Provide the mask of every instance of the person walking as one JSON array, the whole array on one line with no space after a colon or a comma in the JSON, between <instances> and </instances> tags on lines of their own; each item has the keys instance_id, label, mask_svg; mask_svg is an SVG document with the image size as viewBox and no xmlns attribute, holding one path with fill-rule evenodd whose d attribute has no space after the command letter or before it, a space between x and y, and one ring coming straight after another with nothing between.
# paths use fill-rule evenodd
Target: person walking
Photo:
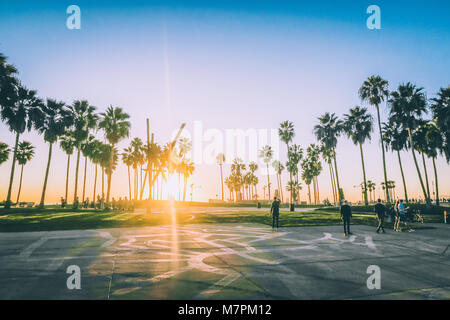
<instances>
[{"instance_id":1,"label":"person walking","mask_svg":"<svg viewBox=\"0 0 450 320\"><path fill-rule=\"evenodd\" d=\"M340 212L341 216L344 226L344 236L350 235L352 234L350 231L350 222L352 215L351 208L346 199L340 209Z\"/></svg>"},{"instance_id":2,"label":"person walking","mask_svg":"<svg viewBox=\"0 0 450 320\"><path fill-rule=\"evenodd\" d=\"M378 222L378 226L376 232L379 233L380 231L381 230L384 234L385 232L383 225L384 223L384 218L386 210L386 207L381 203L381 199L379 199L378 198L377 203L374 208L377 218Z\"/></svg>"},{"instance_id":3,"label":"person walking","mask_svg":"<svg viewBox=\"0 0 450 320\"><path fill-rule=\"evenodd\" d=\"M270 212L272 216L272 228L278 228L279 226L279 212L280 200L275 196L271 206Z\"/></svg>"}]
</instances>

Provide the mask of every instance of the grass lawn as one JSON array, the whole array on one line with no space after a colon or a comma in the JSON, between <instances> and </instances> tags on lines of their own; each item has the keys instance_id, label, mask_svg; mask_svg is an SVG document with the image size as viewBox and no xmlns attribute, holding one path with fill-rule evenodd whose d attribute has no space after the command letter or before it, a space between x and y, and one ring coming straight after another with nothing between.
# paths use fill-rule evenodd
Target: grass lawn
<instances>
[{"instance_id":1,"label":"grass lawn","mask_svg":"<svg viewBox=\"0 0 450 320\"><path fill-rule=\"evenodd\" d=\"M69 209L64 211L55 208L42 210L30 209L21 209L5 211L0 210L0 232L48 231L114 228L139 227L172 224L172 215L169 210L158 213L146 213L142 210L138 212L122 212L86 211L82 210L73 212ZM214 223L258 223L271 226L271 219L266 208L259 211L246 211L245 209L234 212L220 213L191 213L180 208L176 214L176 224ZM314 211L298 212L280 211L280 226L286 227L338 225L342 223L339 214L335 212L323 211L319 209ZM374 215L358 213L353 215L352 224L376 226L376 220ZM442 216L429 216L425 218L425 222L442 222ZM413 228L430 228L425 224L415 224ZM386 227L392 227L392 223L386 223Z\"/></svg>"}]
</instances>

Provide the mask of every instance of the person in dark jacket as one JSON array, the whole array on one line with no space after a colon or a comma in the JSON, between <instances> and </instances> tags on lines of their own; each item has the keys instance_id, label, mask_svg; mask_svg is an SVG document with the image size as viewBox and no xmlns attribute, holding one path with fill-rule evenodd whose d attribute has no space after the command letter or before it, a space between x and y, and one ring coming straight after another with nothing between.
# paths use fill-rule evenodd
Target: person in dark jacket
<instances>
[{"instance_id":1,"label":"person in dark jacket","mask_svg":"<svg viewBox=\"0 0 450 320\"><path fill-rule=\"evenodd\" d=\"M384 218L386 210L386 207L381 203L381 199L378 199L377 203L374 208L378 221L378 226L376 232L379 233L380 231L381 230L384 234L385 232L383 225L384 223Z\"/></svg>"},{"instance_id":2,"label":"person in dark jacket","mask_svg":"<svg viewBox=\"0 0 450 320\"><path fill-rule=\"evenodd\" d=\"M351 209L351 208L347 201L344 201L344 203L341 207L340 210L341 217L344 225L344 236L346 236L352 234L350 231L350 221L352 216Z\"/></svg>"},{"instance_id":3,"label":"person in dark jacket","mask_svg":"<svg viewBox=\"0 0 450 320\"><path fill-rule=\"evenodd\" d=\"M275 225L277 229L279 226L279 212L280 200L276 197L274 197L274 201L272 203L270 213L271 211L272 218L273 220L272 227L275 228Z\"/></svg>"}]
</instances>

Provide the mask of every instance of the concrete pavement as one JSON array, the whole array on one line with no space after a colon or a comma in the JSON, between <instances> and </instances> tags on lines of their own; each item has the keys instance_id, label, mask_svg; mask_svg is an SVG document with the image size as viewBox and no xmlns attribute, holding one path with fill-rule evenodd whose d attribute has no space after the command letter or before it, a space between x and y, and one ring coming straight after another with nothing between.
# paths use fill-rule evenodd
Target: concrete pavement
<instances>
[{"instance_id":1,"label":"concrete pavement","mask_svg":"<svg viewBox=\"0 0 450 320\"><path fill-rule=\"evenodd\" d=\"M266 226L254 224L204 224L200 225L171 225L154 227L98 230L17 233L0 233L0 299L450 299L450 229L448 225L437 224L435 229L418 230L412 233L398 233L376 234L373 228L366 226L353 226L353 236L344 237L341 226L317 227L281 228L275 231ZM68 290L67 285L67 266L78 265L81 271L81 289ZM368 276L367 267L375 264L381 269L381 289L368 290L366 283Z\"/></svg>"}]
</instances>

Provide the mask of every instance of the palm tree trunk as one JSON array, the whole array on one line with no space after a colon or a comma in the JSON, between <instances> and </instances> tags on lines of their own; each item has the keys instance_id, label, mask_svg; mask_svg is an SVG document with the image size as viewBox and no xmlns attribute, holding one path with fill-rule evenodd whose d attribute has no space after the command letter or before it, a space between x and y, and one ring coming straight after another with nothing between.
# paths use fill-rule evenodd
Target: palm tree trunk
<instances>
[{"instance_id":1,"label":"palm tree trunk","mask_svg":"<svg viewBox=\"0 0 450 320\"><path fill-rule=\"evenodd\" d=\"M382 151L383 166L384 174L384 180L387 187L387 180L388 181L387 177L386 164L385 157L385 153L384 144L382 136L382 130L380 116L379 106L377 105L376 104L377 116L379 129L380 139ZM386 201L389 202L390 202L389 193L387 188L386 189Z\"/></svg>"},{"instance_id":2,"label":"palm tree trunk","mask_svg":"<svg viewBox=\"0 0 450 320\"><path fill-rule=\"evenodd\" d=\"M270 189L270 185L269 170L269 166L267 162L267 168L268 184L268 189L269 201L271 198Z\"/></svg>"},{"instance_id":3,"label":"palm tree trunk","mask_svg":"<svg viewBox=\"0 0 450 320\"><path fill-rule=\"evenodd\" d=\"M222 197L222 201L224 201L224 195L223 180L223 174L222 165L220 165L221 182L221 187Z\"/></svg>"},{"instance_id":4,"label":"palm tree trunk","mask_svg":"<svg viewBox=\"0 0 450 320\"><path fill-rule=\"evenodd\" d=\"M50 165L52 154L52 148L53 144L51 143L49 143L49 150L48 159L45 176L44 181L43 189L40 203L40 207L42 208L44 207L45 197L46 190L47 186L48 177Z\"/></svg>"},{"instance_id":5,"label":"palm tree trunk","mask_svg":"<svg viewBox=\"0 0 450 320\"><path fill-rule=\"evenodd\" d=\"M16 203L19 203L19 200L21 191L22 183L23 173L24 165L21 165L21 170L20 179L18 192L17 197Z\"/></svg>"},{"instance_id":6,"label":"palm tree trunk","mask_svg":"<svg viewBox=\"0 0 450 320\"><path fill-rule=\"evenodd\" d=\"M95 207L95 199L96 201L95 197L96 193L97 175L97 169L98 165L96 163L95 165L95 176L94 181L93 196L92 200L94 203L94 209Z\"/></svg>"},{"instance_id":7,"label":"palm tree trunk","mask_svg":"<svg viewBox=\"0 0 450 320\"><path fill-rule=\"evenodd\" d=\"M333 158L334 162L335 172L336 176L336 180L338 196L339 204L342 201L341 196L341 194L339 180L337 166L336 156L335 154Z\"/></svg>"},{"instance_id":8,"label":"palm tree trunk","mask_svg":"<svg viewBox=\"0 0 450 320\"><path fill-rule=\"evenodd\" d=\"M129 199L131 199L131 183L130 170L130 166L127 166L128 170L128 176L129 192Z\"/></svg>"},{"instance_id":9,"label":"palm tree trunk","mask_svg":"<svg viewBox=\"0 0 450 320\"><path fill-rule=\"evenodd\" d=\"M426 186L428 197L428 199L431 199L430 193L429 182L427 171L426 163L424 154L423 152L421 153L422 157L424 170L425 176Z\"/></svg>"},{"instance_id":10,"label":"palm tree trunk","mask_svg":"<svg viewBox=\"0 0 450 320\"><path fill-rule=\"evenodd\" d=\"M186 195L187 182L187 178L184 174L184 182L183 197L183 202L185 201Z\"/></svg>"},{"instance_id":11,"label":"palm tree trunk","mask_svg":"<svg viewBox=\"0 0 450 320\"><path fill-rule=\"evenodd\" d=\"M104 195L104 175L105 175L104 171L104 167L102 167L102 196L101 196L103 199ZM131 201L131 198L130 199Z\"/></svg>"},{"instance_id":12,"label":"palm tree trunk","mask_svg":"<svg viewBox=\"0 0 450 320\"><path fill-rule=\"evenodd\" d=\"M17 155L17 151L19 140L20 133L18 132L17 131L16 136L15 145L13 154L12 165L10 176L10 180L8 189L7 198L5 205L5 209L9 209L11 205L11 198L12 188L14 176L16 159Z\"/></svg>"},{"instance_id":13,"label":"palm tree trunk","mask_svg":"<svg viewBox=\"0 0 450 320\"><path fill-rule=\"evenodd\" d=\"M85 190L86 182L87 166L87 156L85 156L85 163L84 170L83 187L82 200L84 203L85 197Z\"/></svg>"},{"instance_id":14,"label":"palm tree trunk","mask_svg":"<svg viewBox=\"0 0 450 320\"><path fill-rule=\"evenodd\" d=\"M144 191L143 188L143 184L142 169L142 164L140 167L140 193L139 200L142 200L143 192Z\"/></svg>"},{"instance_id":15,"label":"palm tree trunk","mask_svg":"<svg viewBox=\"0 0 450 320\"><path fill-rule=\"evenodd\" d=\"M427 195L423 181L417 161L416 155L414 149L414 144L410 128L407 128L408 134L409 135L410 147L412 152L415 165L418 175L421 187L427 204L429 204L429 200L427 196Z\"/></svg>"},{"instance_id":16,"label":"palm tree trunk","mask_svg":"<svg viewBox=\"0 0 450 320\"><path fill-rule=\"evenodd\" d=\"M79 166L80 154L80 150L78 147L77 156L76 168L75 177L74 195L73 205L76 206L77 195L78 179Z\"/></svg>"},{"instance_id":17,"label":"palm tree trunk","mask_svg":"<svg viewBox=\"0 0 450 320\"><path fill-rule=\"evenodd\" d=\"M401 175L402 177L402 181L404 190L405 200L407 204L408 202L408 198L406 184L403 169L400 154L400 153L397 149L397 153L400 169Z\"/></svg>"},{"instance_id":18,"label":"palm tree trunk","mask_svg":"<svg viewBox=\"0 0 450 320\"><path fill-rule=\"evenodd\" d=\"M331 184L332 188L333 198L334 203L336 203L336 197L334 181L334 176L332 170L332 166L331 161L332 160L328 161L330 173Z\"/></svg>"},{"instance_id":19,"label":"palm tree trunk","mask_svg":"<svg viewBox=\"0 0 450 320\"><path fill-rule=\"evenodd\" d=\"M282 182L282 178L281 174L279 175L280 179L279 177L280 181L280 187L281 197L281 201L284 202L283 187Z\"/></svg>"},{"instance_id":20,"label":"palm tree trunk","mask_svg":"<svg viewBox=\"0 0 450 320\"><path fill-rule=\"evenodd\" d=\"M363 152L362 145L361 143L359 144L360 148L361 160L363 173L364 191L364 201L366 206L368 205L367 188L366 174L365 170L365 166Z\"/></svg>"},{"instance_id":21,"label":"palm tree trunk","mask_svg":"<svg viewBox=\"0 0 450 320\"><path fill-rule=\"evenodd\" d=\"M316 176L316 181L317 195L317 199L319 205L320 203L320 193L319 189L318 180Z\"/></svg>"},{"instance_id":22,"label":"palm tree trunk","mask_svg":"<svg viewBox=\"0 0 450 320\"><path fill-rule=\"evenodd\" d=\"M435 179L436 197L435 203L438 207L439 205L439 195L438 182L438 178L436 166L435 161L435 157L433 157L432 160L434 171Z\"/></svg>"},{"instance_id":23,"label":"palm tree trunk","mask_svg":"<svg viewBox=\"0 0 450 320\"><path fill-rule=\"evenodd\" d=\"M114 158L115 150L115 145L113 144L111 144L111 154L110 165L110 169L107 175L107 192L106 201L108 204L110 199L110 195L112 180L112 175Z\"/></svg>"},{"instance_id":24,"label":"palm tree trunk","mask_svg":"<svg viewBox=\"0 0 450 320\"><path fill-rule=\"evenodd\" d=\"M66 173L66 177L65 194L65 201L67 204L68 196L68 185L70 162L70 156L72 155L68 154L67 166Z\"/></svg>"},{"instance_id":25,"label":"palm tree trunk","mask_svg":"<svg viewBox=\"0 0 450 320\"><path fill-rule=\"evenodd\" d=\"M308 184L308 192L309 204L311 204L311 195L310 184Z\"/></svg>"}]
</instances>

